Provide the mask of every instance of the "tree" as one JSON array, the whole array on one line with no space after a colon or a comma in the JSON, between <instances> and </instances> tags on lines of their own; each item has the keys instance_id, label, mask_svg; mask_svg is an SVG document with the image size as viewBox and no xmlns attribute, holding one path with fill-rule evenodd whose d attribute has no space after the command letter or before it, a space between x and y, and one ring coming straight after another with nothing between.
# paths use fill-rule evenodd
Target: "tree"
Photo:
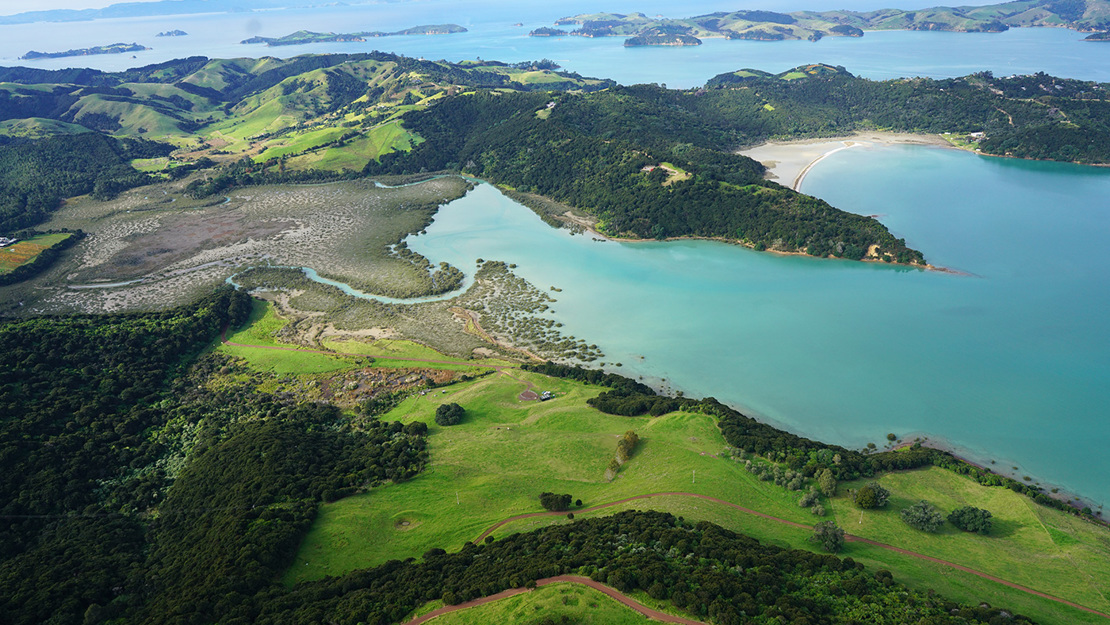
<instances>
[{"instance_id":1,"label":"tree","mask_svg":"<svg viewBox=\"0 0 1110 625\"><path fill-rule=\"evenodd\" d=\"M904 509L900 513L902 520L910 526L923 531L930 532L935 532L944 524L944 517L939 510L924 500L922 500Z\"/></svg>"},{"instance_id":2,"label":"tree","mask_svg":"<svg viewBox=\"0 0 1110 625\"><path fill-rule=\"evenodd\" d=\"M843 547L844 541L844 530L840 528L832 521L826 521L818 523L814 527L814 532L810 539L813 542L819 543L828 551L832 553L837 553Z\"/></svg>"},{"instance_id":3,"label":"tree","mask_svg":"<svg viewBox=\"0 0 1110 625\"><path fill-rule=\"evenodd\" d=\"M834 497L837 491L837 481L831 469L825 468L820 471L817 475L817 480L821 493L828 497Z\"/></svg>"},{"instance_id":4,"label":"tree","mask_svg":"<svg viewBox=\"0 0 1110 625\"><path fill-rule=\"evenodd\" d=\"M854 498L854 502L856 506L862 509L870 509L885 506L890 495L889 491L876 482L870 482L856 491Z\"/></svg>"},{"instance_id":5,"label":"tree","mask_svg":"<svg viewBox=\"0 0 1110 625\"><path fill-rule=\"evenodd\" d=\"M449 426L454 425L460 422L465 414L465 410L457 403L441 404L436 411L435 422L441 426Z\"/></svg>"},{"instance_id":6,"label":"tree","mask_svg":"<svg viewBox=\"0 0 1110 625\"><path fill-rule=\"evenodd\" d=\"M986 510L969 506L965 506L957 509L949 514L948 519L951 523L963 531L974 532L984 535L989 534L992 524L992 516L990 512Z\"/></svg>"},{"instance_id":7,"label":"tree","mask_svg":"<svg viewBox=\"0 0 1110 625\"><path fill-rule=\"evenodd\" d=\"M540 494L539 498L541 506L547 510L552 511L565 511L569 509L573 497L569 494L558 494L550 492L545 492Z\"/></svg>"}]
</instances>

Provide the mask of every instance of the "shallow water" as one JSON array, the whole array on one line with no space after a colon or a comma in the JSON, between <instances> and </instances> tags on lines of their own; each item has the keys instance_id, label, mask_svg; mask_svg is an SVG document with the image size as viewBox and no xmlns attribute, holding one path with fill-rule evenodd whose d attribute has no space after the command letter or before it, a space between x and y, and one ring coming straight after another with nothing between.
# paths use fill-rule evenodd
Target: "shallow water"
<instances>
[{"instance_id":1,"label":"shallow water","mask_svg":"<svg viewBox=\"0 0 1110 625\"><path fill-rule=\"evenodd\" d=\"M1042 480L1102 501L1110 497L1103 443L1110 435L1105 406L1110 405L1110 329L1104 321L1110 302L1110 205L1110 170L982 157L958 151L910 146L847 149L824 160L807 177L802 190L863 214L875 214L935 263L974 274L963 276L866 263L774 255L709 241L618 243L551 229L525 208L485 184L440 211L425 235L410 237L409 246L435 262L445 260L470 272L477 257L517 263L517 272L539 288L560 287L553 313L568 333L598 344L622 374L664 380L672 388L696 396L712 395L804 435L856 447L872 441L882 445L888 432L943 438L972 457Z\"/></svg>"}]
</instances>

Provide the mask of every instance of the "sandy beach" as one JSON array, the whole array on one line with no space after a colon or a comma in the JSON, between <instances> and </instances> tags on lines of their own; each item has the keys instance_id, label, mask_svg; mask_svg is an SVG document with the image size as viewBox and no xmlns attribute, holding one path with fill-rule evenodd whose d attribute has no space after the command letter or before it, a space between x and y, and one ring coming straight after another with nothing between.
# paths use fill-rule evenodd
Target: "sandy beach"
<instances>
[{"instance_id":1,"label":"sandy beach","mask_svg":"<svg viewBox=\"0 0 1110 625\"><path fill-rule=\"evenodd\" d=\"M826 138L768 143L738 152L767 166L767 177L793 189L797 190L812 166L831 154L848 148L898 144L927 145L958 149L939 135L932 135L882 132L863 132L840 138Z\"/></svg>"}]
</instances>

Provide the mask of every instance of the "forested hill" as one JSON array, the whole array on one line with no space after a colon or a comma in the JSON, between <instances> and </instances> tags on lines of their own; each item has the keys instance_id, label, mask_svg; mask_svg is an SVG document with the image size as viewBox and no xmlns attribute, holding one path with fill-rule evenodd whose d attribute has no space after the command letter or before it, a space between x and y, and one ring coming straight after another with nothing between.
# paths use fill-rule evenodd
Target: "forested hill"
<instances>
[{"instance_id":1,"label":"forested hill","mask_svg":"<svg viewBox=\"0 0 1110 625\"><path fill-rule=\"evenodd\" d=\"M837 210L821 200L800 194L763 178L763 165L725 150L735 131L703 120L687 109L653 103L654 95L673 93L650 87L632 87L585 95L565 95L552 102L547 94L513 94L484 92L448 99L433 108L405 115L405 126L425 140L410 151L389 154L366 166L368 174L405 173L439 170L458 170L520 190L545 196L597 215L599 229L612 235L659 239L680 236L721 237L757 247L860 259L873 250L873 257L904 262L923 262L920 253L909 249L874 219Z\"/></svg>"},{"instance_id":2,"label":"forested hill","mask_svg":"<svg viewBox=\"0 0 1110 625\"><path fill-rule=\"evenodd\" d=\"M987 71L952 79L905 78L877 82L856 77L841 68L818 64L801 67L775 76L756 70L742 70L717 76L707 82L708 91L696 93L656 91L655 102L658 107L678 106L705 119L706 123L734 128L736 141L753 144L770 136L831 136L859 130L881 129L908 132L965 134L982 153L1094 164L1110 164L1110 85L1048 76L1043 73L999 78Z\"/></svg>"}]
</instances>

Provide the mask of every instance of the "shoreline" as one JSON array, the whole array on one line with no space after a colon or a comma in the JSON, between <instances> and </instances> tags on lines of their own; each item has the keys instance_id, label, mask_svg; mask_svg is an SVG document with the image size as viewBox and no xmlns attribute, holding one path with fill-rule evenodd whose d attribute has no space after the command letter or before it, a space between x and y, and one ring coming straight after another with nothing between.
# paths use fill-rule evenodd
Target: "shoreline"
<instances>
[{"instance_id":1,"label":"shoreline","mask_svg":"<svg viewBox=\"0 0 1110 625\"><path fill-rule=\"evenodd\" d=\"M933 435L921 434L908 441L909 436L902 437L903 442L888 448L892 451L910 447L917 443L924 447L947 453L958 460L987 472L1004 478L1022 481L1022 471L1014 469L1007 470L1004 465L1008 460L999 465L996 461L982 458L968 449L956 445L944 438ZM1088 507L1100 513L1102 512L1102 503L1062 485L1049 482L1042 482L1033 475L1028 484L1039 488L1048 497L1064 503L1078 511ZM1100 525L1110 528L1110 520L1097 513L1091 520ZM876 451L886 451L889 449L880 449Z\"/></svg>"},{"instance_id":2,"label":"shoreline","mask_svg":"<svg viewBox=\"0 0 1110 625\"><path fill-rule=\"evenodd\" d=\"M812 167L835 152L856 147L870 147L894 145L917 145L939 147L951 149L962 149L945 140L942 135L873 131L854 133L837 137L779 141L774 141L743 149L735 152L760 162L768 169L764 178L776 181L797 191ZM786 179L792 183L786 184Z\"/></svg>"}]
</instances>

